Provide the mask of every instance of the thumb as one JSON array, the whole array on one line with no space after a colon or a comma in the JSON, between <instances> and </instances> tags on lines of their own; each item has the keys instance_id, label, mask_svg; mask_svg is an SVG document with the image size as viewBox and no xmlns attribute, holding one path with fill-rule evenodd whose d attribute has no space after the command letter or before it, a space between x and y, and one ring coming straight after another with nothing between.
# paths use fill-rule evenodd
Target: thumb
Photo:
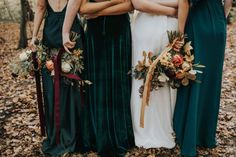
<instances>
[{"instance_id":1,"label":"thumb","mask_svg":"<svg viewBox=\"0 0 236 157\"><path fill-rule=\"evenodd\" d=\"M64 47L65 51L69 53L70 54L71 54L70 50L64 45Z\"/></svg>"}]
</instances>

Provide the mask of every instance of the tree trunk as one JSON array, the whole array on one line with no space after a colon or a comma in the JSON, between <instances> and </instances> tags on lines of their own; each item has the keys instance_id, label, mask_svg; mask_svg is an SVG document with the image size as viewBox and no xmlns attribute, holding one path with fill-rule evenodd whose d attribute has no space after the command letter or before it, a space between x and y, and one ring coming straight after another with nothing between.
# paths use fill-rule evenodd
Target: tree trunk
<instances>
[{"instance_id":1,"label":"tree trunk","mask_svg":"<svg viewBox=\"0 0 236 157\"><path fill-rule=\"evenodd\" d=\"M27 19L26 21L27 14L26 5L24 4L28 3L26 1L28 0L21 0L21 13L20 28L20 37L19 44L18 48L26 48L27 46L27 34L26 29Z\"/></svg>"}]
</instances>

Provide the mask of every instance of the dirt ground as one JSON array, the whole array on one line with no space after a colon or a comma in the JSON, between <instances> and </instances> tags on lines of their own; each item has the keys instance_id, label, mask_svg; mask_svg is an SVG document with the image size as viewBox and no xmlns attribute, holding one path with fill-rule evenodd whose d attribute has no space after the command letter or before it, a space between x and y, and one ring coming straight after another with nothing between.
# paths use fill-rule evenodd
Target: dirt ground
<instances>
[{"instance_id":1,"label":"dirt ground","mask_svg":"<svg viewBox=\"0 0 236 157\"><path fill-rule=\"evenodd\" d=\"M23 79L13 79L8 66L20 51L16 50L19 38L19 25L16 23L0 23L0 157L37 157L44 156L40 150L42 138L40 136L39 123L37 111L37 107L35 87L35 83L33 78ZM221 104L217 134L218 147L214 149L207 149L199 148L198 151L199 157L216 157L220 156L225 157L236 157L236 80L236 22L228 27L228 31L227 46L225 56L224 74L221 99ZM179 156L179 149L177 145L173 150L161 149L150 149L146 150L141 148L135 148L127 153L126 157L175 157ZM94 152L82 155L78 154L68 154L63 156L92 156L90 157L97 156ZM29 36L31 34L29 28Z\"/></svg>"}]
</instances>

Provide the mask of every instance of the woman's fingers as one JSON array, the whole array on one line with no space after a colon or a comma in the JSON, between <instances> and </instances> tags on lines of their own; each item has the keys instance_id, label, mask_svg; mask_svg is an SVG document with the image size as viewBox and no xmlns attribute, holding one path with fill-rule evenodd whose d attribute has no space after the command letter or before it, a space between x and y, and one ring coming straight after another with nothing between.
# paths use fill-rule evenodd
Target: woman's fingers
<instances>
[{"instance_id":1,"label":"woman's fingers","mask_svg":"<svg viewBox=\"0 0 236 157\"><path fill-rule=\"evenodd\" d=\"M93 19L98 17L98 15L94 14L86 14L85 17L87 19Z\"/></svg>"},{"instance_id":2,"label":"woman's fingers","mask_svg":"<svg viewBox=\"0 0 236 157\"><path fill-rule=\"evenodd\" d=\"M75 42L67 41L69 42L64 43L64 47L65 46L71 49L72 48L74 48L75 44Z\"/></svg>"},{"instance_id":3,"label":"woman's fingers","mask_svg":"<svg viewBox=\"0 0 236 157\"><path fill-rule=\"evenodd\" d=\"M36 48L35 41L32 40L29 45L30 50L34 52L36 51Z\"/></svg>"},{"instance_id":4,"label":"woman's fingers","mask_svg":"<svg viewBox=\"0 0 236 157\"><path fill-rule=\"evenodd\" d=\"M66 51L70 53L71 53L69 49L71 49L75 47L76 42L66 41L68 42L64 43L64 45L63 45Z\"/></svg>"},{"instance_id":5,"label":"woman's fingers","mask_svg":"<svg viewBox=\"0 0 236 157\"><path fill-rule=\"evenodd\" d=\"M64 48L66 52L71 53L69 49L64 45Z\"/></svg>"},{"instance_id":6,"label":"woman's fingers","mask_svg":"<svg viewBox=\"0 0 236 157\"><path fill-rule=\"evenodd\" d=\"M38 40L37 39L36 37L32 37L31 42L29 43L29 47L33 52L36 48L36 43L34 43Z\"/></svg>"},{"instance_id":7,"label":"woman's fingers","mask_svg":"<svg viewBox=\"0 0 236 157\"><path fill-rule=\"evenodd\" d=\"M63 33L63 45L65 50L69 53L71 53L69 49L71 49L75 47L76 42L73 42L70 40L69 33Z\"/></svg>"}]
</instances>

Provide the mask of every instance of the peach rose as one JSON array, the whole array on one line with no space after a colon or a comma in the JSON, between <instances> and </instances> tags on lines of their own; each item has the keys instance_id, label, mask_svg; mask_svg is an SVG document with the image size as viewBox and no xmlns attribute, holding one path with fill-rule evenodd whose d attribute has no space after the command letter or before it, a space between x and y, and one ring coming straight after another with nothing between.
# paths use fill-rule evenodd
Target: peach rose
<instances>
[{"instance_id":1,"label":"peach rose","mask_svg":"<svg viewBox=\"0 0 236 157\"><path fill-rule=\"evenodd\" d=\"M185 72L181 70L180 70L176 72L176 78L179 79L183 79L185 76Z\"/></svg>"},{"instance_id":2,"label":"peach rose","mask_svg":"<svg viewBox=\"0 0 236 157\"><path fill-rule=\"evenodd\" d=\"M183 59L182 55L177 54L173 56L172 61L174 64L174 65L178 67L183 64Z\"/></svg>"},{"instance_id":3,"label":"peach rose","mask_svg":"<svg viewBox=\"0 0 236 157\"><path fill-rule=\"evenodd\" d=\"M52 60L48 60L47 62L46 60L46 68L50 71L54 70L54 64Z\"/></svg>"}]
</instances>

